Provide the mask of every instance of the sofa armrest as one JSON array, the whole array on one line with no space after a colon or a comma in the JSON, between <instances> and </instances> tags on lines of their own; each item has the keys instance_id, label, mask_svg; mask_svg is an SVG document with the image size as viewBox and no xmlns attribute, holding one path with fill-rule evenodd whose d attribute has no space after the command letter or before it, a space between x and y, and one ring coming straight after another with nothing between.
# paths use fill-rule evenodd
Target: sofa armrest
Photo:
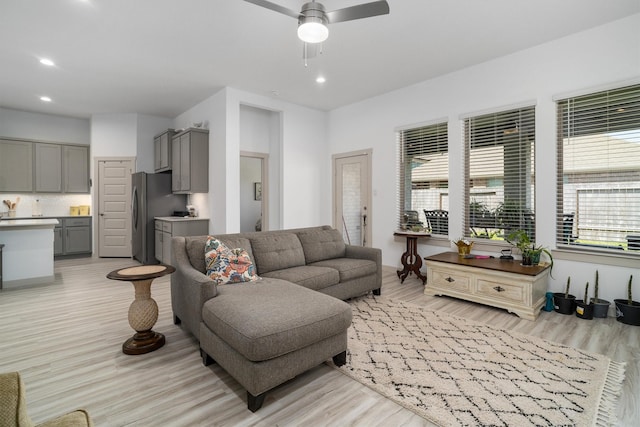
<instances>
[{"instance_id":1,"label":"sofa armrest","mask_svg":"<svg viewBox=\"0 0 640 427\"><path fill-rule=\"evenodd\" d=\"M171 276L171 299L173 312L176 323L180 323L193 335L199 340L199 332L202 312L202 308L205 302L217 295L217 287L215 282L203 273L195 269L191 264L186 248L186 241L184 237L179 236L172 238L172 265L177 269Z\"/></svg>"},{"instance_id":2,"label":"sofa armrest","mask_svg":"<svg viewBox=\"0 0 640 427\"><path fill-rule=\"evenodd\" d=\"M346 250L345 257L355 259L365 259L370 260L376 263L377 269L376 277L377 289L380 289L382 282L382 254L381 249L375 248L351 245L346 245Z\"/></svg>"}]
</instances>

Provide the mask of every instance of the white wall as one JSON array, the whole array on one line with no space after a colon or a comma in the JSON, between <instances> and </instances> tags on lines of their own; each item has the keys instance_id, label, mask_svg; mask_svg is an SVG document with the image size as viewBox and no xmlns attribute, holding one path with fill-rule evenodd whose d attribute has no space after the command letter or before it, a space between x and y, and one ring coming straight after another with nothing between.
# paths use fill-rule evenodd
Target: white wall
<instances>
[{"instance_id":1,"label":"white wall","mask_svg":"<svg viewBox=\"0 0 640 427\"><path fill-rule=\"evenodd\" d=\"M240 206L239 191L241 106L247 105L279 113L280 129L279 151L280 177L281 223L279 228L301 227L330 223L330 159L326 143L326 113L320 111L230 88L226 88L177 117L174 122L174 128L188 127L193 122L203 121L208 125L210 132L209 195L193 195L192 203L196 204L202 215L210 217L210 233L228 233L240 231Z\"/></svg>"},{"instance_id":2,"label":"white wall","mask_svg":"<svg viewBox=\"0 0 640 427\"><path fill-rule=\"evenodd\" d=\"M137 114L97 114L92 116L91 121L91 130L92 162L94 157L134 157L137 153Z\"/></svg>"},{"instance_id":3,"label":"white wall","mask_svg":"<svg viewBox=\"0 0 640 427\"><path fill-rule=\"evenodd\" d=\"M330 154L373 148L373 246L382 248L384 265L400 266L400 256L405 248L405 241L393 237L397 214L397 192L395 128L446 117L449 121L450 177L449 185L450 203L450 234L453 239L462 234L461 224L462 188L461 175L463 142L459 115L525 103L536 104L537 137L536 157L536 213L538 242L554 248L556 183L555 172L555 104L551 98L555 95L640 78L640 14L613 23L507 56L338 109L329 112L329 138ZM596 267L600 269L601 297L612 300L623 293L618 290L628 279L628 275L639 270L605 265L597 266L557 260L550 290L561 290L567 275L572 274L572 283L584 285L587 280L593 281ZM425 257L448 249L422 240L418 252ZM636 285L636 293L640 295L640 285ZM617 289L606 288L608 282Z\"/></svg>"},{"instance_id":4,"label":"white wall","mask_svg":"<svg viewBox=\"0 0 640 427\"><path fill-rule=\"evenodd\" d=\"M0 108L0 136L29 139L44 141L64 143L82 144L87 145L90 143L90 121L87 119L73 118L46 114L34 113L4 108Z\"/></svg>"}]
</instances>

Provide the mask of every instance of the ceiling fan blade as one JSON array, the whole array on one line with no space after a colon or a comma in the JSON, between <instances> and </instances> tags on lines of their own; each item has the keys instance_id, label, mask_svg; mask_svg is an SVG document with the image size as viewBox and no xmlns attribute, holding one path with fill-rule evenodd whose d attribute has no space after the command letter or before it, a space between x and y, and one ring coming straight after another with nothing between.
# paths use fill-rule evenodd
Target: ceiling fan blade
<instances>
[{"instance_id":1,"label":"ceiling fan blade","mask_svg":"<svg viewBox=\"0 0 640 427\"><path fill-rule=\"evenodd\" d=\"M382 0L336 10L325 13L329 23L333 23L359 19L381 15L388 14L389 12L389 6L386 0Z\"/></svg>"},{"instance_id":2,"label":"ceiling fan blade","mask_svg":"<svg viewBox=\"0 0 640 427\"><path fill-rule=\"evenodd\" d=\"M244 0L247 2L266 8L297 19L300 17L300 13L271 2L266 0Z\"/></svg>"}]
</instances>

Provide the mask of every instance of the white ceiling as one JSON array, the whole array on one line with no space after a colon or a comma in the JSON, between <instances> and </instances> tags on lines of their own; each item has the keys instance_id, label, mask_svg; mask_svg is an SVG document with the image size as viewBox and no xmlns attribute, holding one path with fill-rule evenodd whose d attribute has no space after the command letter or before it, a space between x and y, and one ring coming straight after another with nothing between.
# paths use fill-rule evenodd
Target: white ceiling
<instances>
[{"instance_id":1,"label":"white ceiling","mask_svg":"<svg viewBox=\"0 0 640 427\"><path fill-rule=\"evenodd\" d=\"M0 107L86 118L95 113L135 113L174 117L227 86L323 110L329 110L635 14L640 12L640 0L389 0L390 15L329 25L329 38L324 44L324 52L305 67L302 58L302 43L296 37L297 23L294 19L240 0L0 0ZM328 11L370 1L366 0L321 0ZM304 0L270 0L291 9L300 10ZM54 68L42 66L38 61L42 56L55 60ZM38 99L42 95L49 95L54 101L46 104ZM327 83L317 85L315 78L322 73Z\"/></svg>"}]
</instances>

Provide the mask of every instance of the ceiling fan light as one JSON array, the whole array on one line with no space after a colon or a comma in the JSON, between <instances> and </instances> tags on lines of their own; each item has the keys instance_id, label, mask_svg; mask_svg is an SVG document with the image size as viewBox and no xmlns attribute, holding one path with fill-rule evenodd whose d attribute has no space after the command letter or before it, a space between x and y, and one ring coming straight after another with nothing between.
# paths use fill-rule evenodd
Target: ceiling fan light
<instances>
[{"instance_id":1,"label":"ceiling fan light","mask_svg":"<svg viewBox=\"0 0 640 427\"><path fill-rule=\"evenodd\" d=\"M298 37L303 41L307 43L319 43L323 42L328 38L329 32L328 28L324 24L321 19L317 18L307 18L302 22L301 22L298 28Z\"/></svg>"}]
</instances>

